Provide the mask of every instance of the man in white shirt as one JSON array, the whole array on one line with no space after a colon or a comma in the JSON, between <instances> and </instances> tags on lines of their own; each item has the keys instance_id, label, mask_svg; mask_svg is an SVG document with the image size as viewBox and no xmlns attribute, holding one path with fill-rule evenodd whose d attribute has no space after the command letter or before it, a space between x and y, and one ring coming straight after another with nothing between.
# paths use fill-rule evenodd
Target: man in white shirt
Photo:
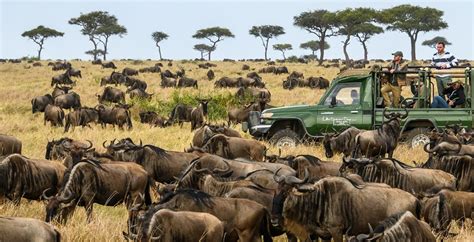
<instances>
[{"instance_id":1,"label":"man in white shirt","mask_svg":"<svg viewBox=\"0 0 474 242\"><path fill-rule=\"evenodd\" d=\"M445 43L443 42L438 42L436 45L437 53L434 54L432 59L431 66L432 66L438 69L448 69L455 66L458 66L458 60L451 53L447 52L445 52ZM452 82L451 76L446 74L444 75L437 75L435 76L437 83L438 95L442 97L444 96L443 92L446 87L447 89L447 84Z\"/></svg>"}]
</instances>

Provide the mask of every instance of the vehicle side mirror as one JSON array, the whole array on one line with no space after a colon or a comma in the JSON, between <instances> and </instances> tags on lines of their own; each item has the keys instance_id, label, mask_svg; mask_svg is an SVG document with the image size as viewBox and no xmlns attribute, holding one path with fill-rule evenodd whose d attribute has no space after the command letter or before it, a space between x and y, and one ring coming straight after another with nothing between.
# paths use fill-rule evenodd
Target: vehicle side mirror
<instances>
[{"instance_id":1,"label":"vehicle side mirror","mask_svg":"<svg viewBox=\"0 0 474 242\"><path fill-rule=\"evenodd\" d=\"M335 96L334 95L331 99L330 107L335 107L337 105L337 101Z\"/></svg>"}]
</instances>

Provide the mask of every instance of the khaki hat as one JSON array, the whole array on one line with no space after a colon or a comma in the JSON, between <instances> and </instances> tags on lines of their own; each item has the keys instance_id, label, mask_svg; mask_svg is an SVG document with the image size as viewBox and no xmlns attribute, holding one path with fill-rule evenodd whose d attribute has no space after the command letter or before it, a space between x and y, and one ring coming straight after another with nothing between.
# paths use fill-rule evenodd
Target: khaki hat
<instances>
[{"instance_id":1,"label":"khaki hat","mask_svg":"<svg viewBox=\"0 0 474 242\"><path fill-rule=\"evenodd\" d=\"M451 85L457 83L461 85L463 85L463 82L460 80L455 80L446 84Z\"/></svg>"},{"instance_id":2,"label":"khaki hat","mask_svg":"<svg viewBox=\"0 0 474 242\"><path fill-rule=\"evenodd\" d=\"M399 56L403 57L403 52L401 51L397 51L391 54L395 56Z\"/></svg>"}]
</instances>

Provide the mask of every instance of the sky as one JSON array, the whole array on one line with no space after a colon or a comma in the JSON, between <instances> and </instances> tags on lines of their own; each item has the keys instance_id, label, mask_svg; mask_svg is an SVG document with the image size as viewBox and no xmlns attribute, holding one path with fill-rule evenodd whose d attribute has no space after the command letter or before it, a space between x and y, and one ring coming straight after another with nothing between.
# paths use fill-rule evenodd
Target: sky
<instances>
[{"instance_id":1,"label":"sky","mask_svg":"<svg viewBox=\"0 0 474 242\"><path fill-rule=\"evenodd\" d=\"M474 33L473 29L474 15L474 1L468 0L418 1L388 0L378 1L348 0L316 1L302 0L284 1L254 0L188 1L180 0L170 1L150 0L128 1L98 0L94 1L86 0L78 1L0 0L0 58L17 58L37 55L38 46L31 40L20 35L25 31L43 25L65 33L63 37L46 39L41 59L91 59L83 52L92 49L92 44L85 35L81 35L79 26L67 24L69 19L94 11L106 11L117 17L119 23L127 28L128 33L121 38L115 36L110 38L108 59L159 59L158 51L151 37L151 32L160 31L167 33L171 37L161 42L163 58L174 59L192 59L200 57L200 53L192 49L195 44L208 43L204 40L195 39L191 37L199 29L217 26L228 28L236 36L218 43L217 49L212 55L213 60L264 58L264 51L261 41L248 33L251 26L266 25L279 25L284 27L286 34L270 41L270 45L281 43L291 43L294 49L287 52L286 56L294 55L299 56L310 54L310 51L298 48L301 43L311 40L317 40L316 36L300 28L293 25L293 17L303 12L321 9L336 11L351 7L371 7L377 9L384 9L407 3L424 7L431 7L444 11L443 19L448 23L449 28L434 32L420 33L416 45L418 59L430 59L435 50L421 45L422 41L438 36L445 36L452 45L446 48L459 59L467 59L474 60ZM410 40L406 33L388 31L374 37L368 41L369 59L389 59L394 51L403 51L405 58L410 58ZM343 37L332 37L327 40L331 47L325 53L325 58L344 58L342 47ZM354 59L363 59L363 49L359 42L353 39L348 48L349 56ZM268 56L273 59L282 58L281 53L270 48Z\"/></svg>"}]
</instances>

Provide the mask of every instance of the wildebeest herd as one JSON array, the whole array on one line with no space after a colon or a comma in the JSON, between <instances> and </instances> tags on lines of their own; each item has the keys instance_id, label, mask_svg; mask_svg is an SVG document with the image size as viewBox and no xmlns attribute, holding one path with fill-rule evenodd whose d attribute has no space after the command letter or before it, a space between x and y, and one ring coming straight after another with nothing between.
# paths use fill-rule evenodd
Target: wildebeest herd
<instances>
[{"instance_id":1,"label":"wildebeest herd","mask_svg":"<svg viewBox=\"0 0 474 242\"><path fill-rule=\"evenodd\" d=\"M93 221L93 205L115 206L123 203L128 211L127 227L123 228L123 237L128 240L145 241L269 241L283 234L290 241L324 240L347 241L435 241L437 236L448 237L452 220L461 223L474 217L474 157L472 133L454 126L442 132L434 131L430 133L430 143L423 148L430 155L427 161L413 166L392 157L398 145L400 122L408 114L384 111L385 122L376 130L361 130L351 127L338 133L326 135L322 141L326 158L305 154L284 157L270 153L266 143L244 137L228 125L207 123L208 104L213 98L199 99L197 107L180 104L174 107L167 118L153 112L141 109L139 116L141 122L162 127L189 122L194 133L192 143L182 151L165 150L157 146L128 138L92 142L76 140L66 137L46 142L44 159L35 159L24 156L21 141L11 136L0 135L0 195L20 207L20 199L45 201L45 221L62 223L67 225L77 206L85 208L88 222ZM79 94L68 108L56 104L56 98L71 93L73 83L54 83L53 93L32 100L33 112L40 111L54 124L65 125L65 131L76 126L88 126L93 123L132 127L131 105L126 103L125 94L115 95L113 86L106 86L103 93L97 95L99 104L95 108L81 107ZM242 77L228 82L240 88L235 95L253 95L255 102L228 112L228 124L246 121L249 110L262 110L267 108L272 96L260 78ZM60 240L60 232L49 224L34 219L0 217L0 231L8 230L4 237L19 239L18 234L27 238L48 241ZM125 68L122 73L112 72L109 78L114 80L103 85L124 85L145 91L147 82L127 80L137 72ZM330 160L337 152L344 155L342 161ZM63 109L73 109L65 116ZM25 226L31 227L28 231L20 230Z\"/></svg>"}]
</instances>

